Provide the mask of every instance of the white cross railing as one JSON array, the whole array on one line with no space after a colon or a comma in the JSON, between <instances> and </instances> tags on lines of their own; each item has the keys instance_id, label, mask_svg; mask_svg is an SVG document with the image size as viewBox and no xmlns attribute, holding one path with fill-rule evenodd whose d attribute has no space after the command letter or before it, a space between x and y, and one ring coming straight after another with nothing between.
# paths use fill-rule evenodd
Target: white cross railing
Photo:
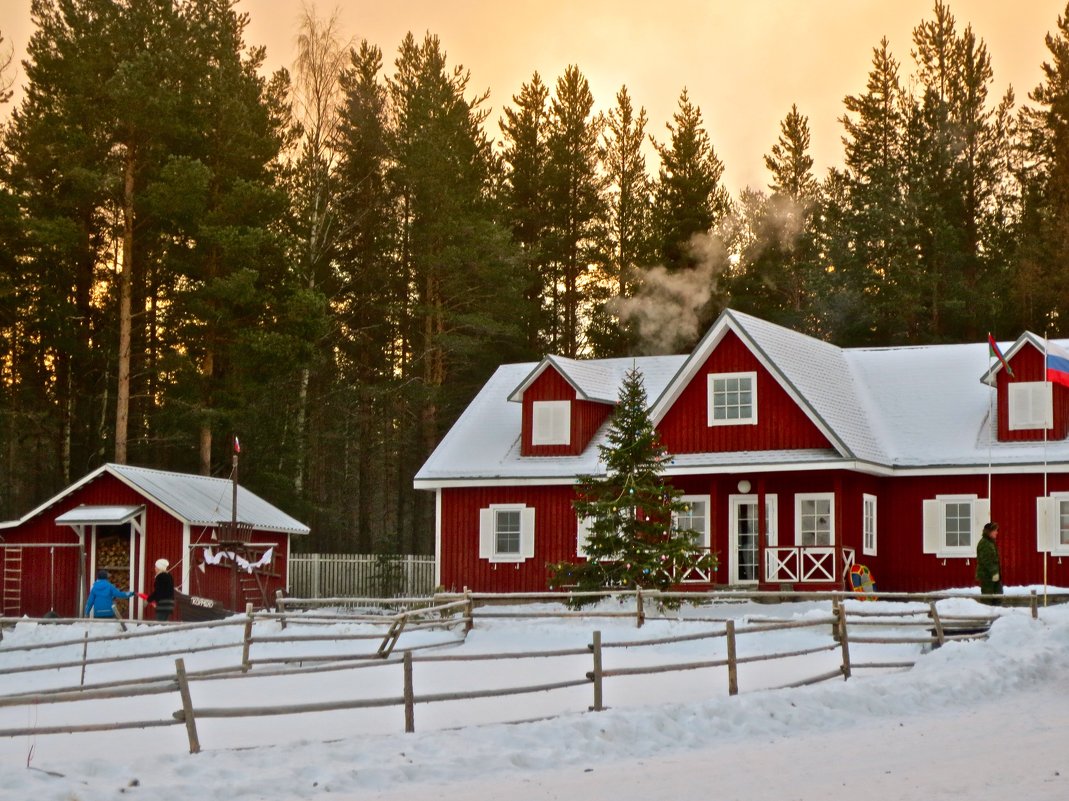
<instances>
[{"instance_id":1,"label":"white cross railing","mask_svg":"<svg viewBox=\"0 0 1069 801\"><path fill-rule=\"evenodd\" d=\"M766 582L787 583L795 582L820 583L833 583L837 581L835 548L830 546L812 547L797 546L769 548L765 550L765 578ZM844 560L854 561L852 549L848 558L844 552Z\"/></svg>"}]
</instances>

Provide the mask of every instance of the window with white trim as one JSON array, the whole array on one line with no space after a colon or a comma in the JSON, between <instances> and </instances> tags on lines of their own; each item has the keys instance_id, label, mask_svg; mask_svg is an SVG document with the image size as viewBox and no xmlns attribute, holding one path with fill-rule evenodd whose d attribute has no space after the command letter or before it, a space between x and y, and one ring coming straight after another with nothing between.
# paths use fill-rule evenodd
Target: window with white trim
<instances>
[{"instance_id":1,"label":"window with white trim","mask_svg":"<svg viewBox=\"0 0 1069 801\"><path fill-rule=\"evenodd\" d=\"M766 494L765 498L766 508L766 544L770 547L776 547L778 544L778 496L775 494Z\"/></svg>"},{"instance_id":2,"label":"window with white trim","mask_svg":"<svg viewBox=\"0 0 1069 801\"><path fill-rule=\"evenodd\" d=\"M1060 556L1069 556L1069 493L1051 493L1050 497L1037 497L1037 551Z\"/></svg>"},{"instance_id":3,"label":"window with white trim","mask_svg":"<svg viewBox=\"0 0 1069 801\"><path fill-rule=\"evenodd\" d=\"M991 501L972 495L945 495L923 501L923 552L945 557L967 558L975 557L976 546L980 531L989 519Z\"/></svg>"},{"instance_id":4,"label":"window with white trim","mask_svg":"<svg viewBox=\"0 0 1069 801\"><path fill-rule=\"evenodd\" d=\"M833 545L834 519L834 493L815 493L813 494L799 494L795 496L795 545L807 547L824 547Z\"/></svg>"},{"instance_id":5,"label":"window with white trim","mask_svg":"<svg viewBox=\"0 0 1069 801\"><path fill-rule=\"evenodd\" d=\"M521 562L534 556L534 530L535 510L522 504L494 504L480 510L480 557L493 562Z\"/></svg>"},{"instance_id":6,"label":"window with white trim","mask_svg":"<svg viewBox=\"0 0 1069 801\"><path fill-rule=\"evenodd\" d=\"M862 550L864 555L877 555L877 530L876 526L877 516L877 497L870 494L862 494Z\"/></svg>"},{"instance_id":7,"label":"window with white trim","mask_svg":"<svg viewBox=\"0 0 1069 801\"><path fill-rule=\"evenodd\" d=\"M1012 382L1008 385L1008 426L1010 430L1029 430L1050 428L1053 420L1053 400L1052 385L1048 382Z\"/></svg>"},{"instance_id":8,"label":"window with white trim","mask_svg":"<svg viewBox=\"0 0 1069 801\"><path fill-rule=\"evenodd\" d=\"M757 372L739 372L737 373L720 373L708 375L708 384L707 413L709 426L734 425L757 425Z\"/></svg>"},{"instance_id":9,"label":"window with white trim","mask_svg":"<svg viewBox=\"0 0 1069 801\"><path fill-rule=\"evenodd\" d=\"M710 495L685 495L680 498L687 505L687 509L673 513L673 528L679 530L695 530L698 534L695 543L698 547L706 548L710 546L710 536L709 517Z\"/></svg>"},{"instance_id":10,"label":"window with white trim","mask_svg":"<svg viewBox=\"0 0 1069 801\"><path fill-rule=\"evenodd\" d=\"M587 516L577 516L576 552L577 556L584 558L589 558L587 551L587 546L590 536L594 518Z\"/></svg>"},{"instance_id":11,"label":"window with white trim","mask_svg":"<svg viewBox=\"0 0 1069 801\"><path fill-rule=\"evenodd\" d=\"M570 445L571 401L562 401L533 401L532 406L532 445Z\"/></svg>"}]
</instances>

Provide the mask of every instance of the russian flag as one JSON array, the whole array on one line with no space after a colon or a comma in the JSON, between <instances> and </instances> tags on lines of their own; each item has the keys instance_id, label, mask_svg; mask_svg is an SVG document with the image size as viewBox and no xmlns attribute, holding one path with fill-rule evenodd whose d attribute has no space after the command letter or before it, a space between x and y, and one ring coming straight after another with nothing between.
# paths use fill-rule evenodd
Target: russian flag
<instances>
[{"instance_id":1,"label":"russian flag","mask_svg":"<svg viewBox=\"0 0 1069 801\"><path fill-rule=\"evenodd\" d=\"M1046 376L1048 381L1069 386L1069 351L1048 341L1047 345L1046 368Z\"/></svg>"}]
</instances>

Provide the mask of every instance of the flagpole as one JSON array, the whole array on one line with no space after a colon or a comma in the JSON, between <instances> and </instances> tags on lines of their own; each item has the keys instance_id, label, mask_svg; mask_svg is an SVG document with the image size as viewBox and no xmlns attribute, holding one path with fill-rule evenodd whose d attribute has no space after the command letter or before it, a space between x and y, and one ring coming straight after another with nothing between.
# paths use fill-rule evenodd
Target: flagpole
<instances>
[{"instance_id":1,"label":"flagpole","mask_svg":"<svg viewBox=\"0 0 1069 801\"><path fill-rule=\"evenodd\" d=\"M992 492L992 463L993 441L997 436L997 422L995 402L995 398L997 395L997 379L994 371L991 365L991 354L989 353L988 361L989 385L995 390L990 394L989 413L989 434L988 457L987 486L987 497L990 504Z\"/></svg>"},{"instance_id":2,"label":"flagpole","mask_svg":"<svg viewBox=\"0 0 1069 801\"><path fill-rule=\"evenodd\" d=\"M1045 406L1043 457L1043 490L1044 504L1047 505L1048 491L1048 456L1047 451L1048 435L1048 421L1046 417L1046 404ZM1045 398L1051 398L1053 389L1050 384L1048 368L1049 352L1049 332L1045 329L1044 342L1044 357L1043 364L1045 389ZM1044 608L1048 602L1048 558L1049 546L1043 553ZM1053 412L1049 424L1053 426Z\"/></svg>"}]
</instances>

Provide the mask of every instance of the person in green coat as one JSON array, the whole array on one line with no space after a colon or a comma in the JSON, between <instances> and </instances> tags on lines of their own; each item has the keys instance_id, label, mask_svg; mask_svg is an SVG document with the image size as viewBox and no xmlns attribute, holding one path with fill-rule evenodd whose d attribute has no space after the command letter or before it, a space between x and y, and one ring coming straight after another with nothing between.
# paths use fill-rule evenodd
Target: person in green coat
<instances>
[{"instance_id":1,"label":"person in green coat","mask_svg":"<svg viewBox=\"0 0 1069 801\"><path fill-rule=\"evenodd\" d=\"M984 526L982 535L977 545L977 557L976 576L982 595L1002 595L1003 591L1001 576L1000 558L997 543L999 528L997 523L989 522ZM997 599L980 599L985 603L993 605L1000 605L1001 601Z\"/></svg>"}]
</instances>

